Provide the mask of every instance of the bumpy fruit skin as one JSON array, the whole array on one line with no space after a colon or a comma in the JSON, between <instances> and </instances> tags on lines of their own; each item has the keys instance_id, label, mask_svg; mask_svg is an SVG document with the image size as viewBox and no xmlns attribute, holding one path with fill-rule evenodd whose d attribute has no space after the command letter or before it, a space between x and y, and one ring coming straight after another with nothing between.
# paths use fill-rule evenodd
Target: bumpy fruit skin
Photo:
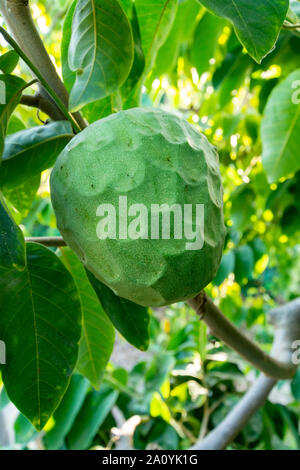
<instances>
[{"instance_id":1,"label":"bumpy fruit skin","mask_svg":"<svg viewBox=\"0 0 300 470\"><path fill-rule=\"evenodd\" d=\"M143 306L160 306L193 297L213 279L219 266L225 235L223 219L222 187L219 170L218 155L207 139L190 124L174 115L161 110L150 108L137 108L117 113L94 123L73 138L58 157L51 175L51 195L59 229L66 242L77 254L83 263L96 277L107 285L118 295ZM197 250L186 250L186 239L100 239L95 232L99 219L96 215L97 206L104 203L112 204L118 209L119 196L127 196L128 205L142 203L150 210L151 204L164 204L204 204L205 215L204 234L204 246Z\"/></svg>"}]
</instances>

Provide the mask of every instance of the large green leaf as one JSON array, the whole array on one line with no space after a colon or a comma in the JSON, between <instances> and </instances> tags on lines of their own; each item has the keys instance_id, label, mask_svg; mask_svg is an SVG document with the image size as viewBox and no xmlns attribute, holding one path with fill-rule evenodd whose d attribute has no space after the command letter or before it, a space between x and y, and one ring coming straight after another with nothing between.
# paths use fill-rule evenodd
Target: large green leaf
<instances>
[{"instance_id":1,"label":"large green leaf","mask_svg":"<svg viewBox=\"0 0 300 470\"><path fill-rule=\"evenodd\" d=\"M70 274L63 264L52 251L38 244L31 243L27 245L27 267L21 272L13 270L0 269L0 303L1 307L0 326L0 337L6 343L7 364L2 367L2 378L8 394L11 400L24 415L29 419L39 431L43 428L59 403L68 386L71 375L76 364L78 353L78 344L81 333L81 309L76 287Z\"/></svg>"},{"instance_id":2,"label":"large green leaf","mask_svg":"<svg viewBox=\"0 0 300 470\"><path fill-rule=\"evenodd\" d=\"M68 55L69 45L71 40L72 28L72 23L75 9L78 0L73 0L67 12L64 20L63 27L61 45L61 55L62 71L63 81L69 93L73 86L76 79L76 72L74 72L70 69L68 59Z\"/></svg>"},{"instance_id":3,"label":"large green leaf","mask_svg":"<svg viewBox=\"0 0 300 470\"><path fill-rule=\"evenodd\" d=\"M224 280L228 277L229 274L234 272L235 264L235 254L233 250L232 250L222 256L221 262L213 283L218 286L220 286Z\"/></svg>"},{"instance_id":4,"label":"large green leaf","mask_svg":"<svg viewBox=\"0 0 300 470\"><path fill-rule=\"evenodd\" d=\"M170 32L166 40L159 50L156 58L151 77L156 77L168 72L174 68L175 68L182 44L190 40L194 33L195 28L199 19L199 14L201 10L204 10L197 0L186 0L186 1L179 3L175 18Z\"/></svg>"},{"instance_id":5,"label":"large green leaf","mask_svg":"<svg viewBox=\"0 0 300 470\"><path fill-rule=\"evenodd\" d=\"M4 147L4 141L7 129L9 119L11 115L18 103L20 99L22 91L28 86L24 80L16 76L3 74L5 75L0 75L0 154L1 156ZM1 157L0 158L0 164L1 162Z\"/></svg>"},{"instance_id":6,"label":"large green leaf","mask_svg":"<svg viewBox=\"0 0 300 470\"><path fill-rule=\"evenodd\" d=\"M93 439L99 428L114 405L118 397L119 392L106 385L102 385L100 391L93 391L88 394L82 407L76 418L73 426L67 438L68 446L70 450L81 450L88 449L91 445Z\"/></svg>"},{"instance_id":7,"label":"large green leaf","mask_svg":"<svg viewBox=\"0 0 300 470\"><path fill-rule=\"evenodd\" d=\"M299 368L296 374L292 380L291 385L291 390L294 397L297 401L300 401L300 370Z\"/></svg>"},{"instance_id":8,"label":"large green leaf","mask_svg":"<svg viewBox=\"0 0 300 470\"><path fill-rule=\"evenodd\" d=\"M110 357L114 346L115 332L112 324L104 311L94 290L90 284L83 266L73 251L68 248L61 249L62 259L64 263L71 273L76 284L80 296L82 308L82 339L81 337L77 368L80 373L90 380L90 381L95 388L99 388L102 378L102 376Z\"/></svg>"},{"instance_id":9,"label":"large green leaf","mask_svg":"<svg viewBox=\"0 0 300 470\"><path fill-rule=\"evenodd\" d=\"M0 268L23 270L26 264L25 257L25 244L23 235L19 227L18 227L10 214L0 193Z\"/></svg>"},{"instance_id":10,"label":"large green leaf","mask_svg":"<svg viewBox=\"0 0 300 470\"><path fill-rule=\"evenodd\" d=\"M2 163L0 175L0 186L11 188L24 183L38 175L44 170L52 166L61 151L73 136L72 129L70 123L66 121L59 121L50 123L44 126L39 126L17 132L6 137L4 149L2 157Z\"/></svg>"},{"instance_id":11,"label":"large green leaf","mask_svg":"<svg viewBox=\"0 0 300 470\"><path fill-rule=\"evenodd\" d=\"M234 25L237 36L250 55L259 63L274 47L287 12L289 5L289 0L269 0L265 1L259 0L199 0L208 10L231 21Z\"/></svg>"},{"instance_id":12,"label":"large green leaf","mask_svg":"<svg viewBox=\"0 0 300 470\"><path fill-rule=\"evenodd\" d=\"M32 440L37 437L38 433L34 427L31 423L24 415L20 414L17 418L14 424L15 437L15 441L17 444L21 444L25 445L26 444Z\"/></svg>"},{"instance_id":13,"label":"large green leaf","mask_svg":"<svg viewBox=\"0 0 300 470\"><path fill-rule=\"evenodd\" d=\"M127 77L131 69L133 58L133 41L131 27L126 15L116 0L79 0L74 10L72 25L72 32L68 52L68 61L70 70L76 73L76 78L70 94L70 109L74 111L79 109L88 103L104 98L117 90Z\"/></svg>"},{"instance_id":14,"label":"large green leaf","mask_svg":"<svg viewBox=\"0 0 300 470\"><path fill-rule=\"evenodd\" d=\"M145 59L144 54L142 48L141 36L137 16L136 9L133 5L131 16L131 26L133 35L134 45L134 58L132 66L130 73L128 77L122 86L121 91L124 103L123 104L123 109L128 109L139 105L139 97L135 96L136 86L139 91L139 87L138 85L139 81L143 75L145 67Z\"/></svg>"},{"instance_id":15,"label":"large green leaf","mask_svg":"<svg viewBox=\"0 0 300 470\"><path fill-rule=\"evenodd\" d=\"M12 73L15 68L17 64L19 59L19 55L13 50L11 50L0 56L0 70L4 73L8 74Z\"/></svg>"},{"instance_id":16,"label":"large green leaf","mask_svg":"<svg viewBox=\"0 0 300 470\"><path fill-rule=\"evenodd\" d=\"M140 29L143 50L146 60L146 71L149 71L159 49L166 39L171 29L177 10L177 0L157 0L154 2L151 0L135 0L135 6Z\"/></svg>"},{"instance_id":17,"label":"large green leaf","mask_svg":"<svg viewBox=\"0 0 300 470\"><path fill-rule=\"evenodd\" d=\"M21 213L23 217L27 216L40 185L41 176L39 174L29 179L24 183L19 185L16 187L10 187L2 186L1 190L7 201L9 201L15 209Z\"/></svg>"},{"instance_id":18,"label":"large green leaf","mask_svg":"<svg viewBox=\"0 0 300 470\"><path fill-rule=\"evenodd\" d=\"M221 109L222 109L230 102L233 97L233 92L238 90L244 83L246 78L253 67L254 63L252 59L246 54L241 53L232 66L229 71L226 75L221 84L219 92L219 101Z\"/></svg>"},{"instance_id":19,"label":"large green leaf","mask_svg":"<svg viewBox=\"0 0 300 470\"><path fill-rule=\"evenodd\" d=\"M244 279L250 279L251 277L255 262L252 248L248 244L240 246L236 249L235 256L235 276L238 283L242 283Z\"/></svg>"},{"instance_id":20,"label":"large green leaf","mask_svg":"<svg viewBox=\"0 0 300 470\"><path fill-rule=\"evenodd\" d=\"M191 51L191 59L192 63L196 68L200 77L205 72L209 71L210 59L214 57L219 38L226 23L224 20L207 12L205 14L196 27L193 45Z\"/></svg>"},{"instance_id":21,"label":"large green leaf","mask_svg":"<svg viewBox=\"0 0 300 470\"><path fill-rule=\"evenodd\" d=\"M70 69L68 59L68 51L71 38L72 28L72 24L75 8L78 0L74 0L71 4L66 14L63 26L63 32L61 46L61 50L62 72L64 83L68 91L70 92L76 80L76 72L74 72ZM113 112L112 94L100 100L94 101L84 106L80 111L90 124L95 121L105 117Z\"/></svg>"},{"instance_id":22,"label":"large green leaf","mask_svg":"<svg viewBox=\"0 0 300 470\"><path fill-rule=\"evenodd\" d=\"M270 182L277 181L280 177L287 176L300 168L299 149L300 121L300 100L299 96L300 68L291 74L272 91L265 109L265 114L261 126L261 133L263 145L263 152L262 159L264 168Z\"/></svg>"},{"instance_id":23,"label":"large green leaf","mask_svg":"<svg viewBox=\"0 0 300 470\"><path fill-rule=\"evenodd\" d=\"M126 340L140 350L147 350L149 343L149 322L150 318L147 309L136 304L126 299L119 297L109 288L97 279L96 279L94 275L88 271L86 271L89 279L106 313L117 330L124 336Z\"/></svg>"},{"instance_id":24,"label":"large green leaf","mask_svg":"<svg viewBox=\"0 0 300 470\"><path fill-rule=\"evenodd\" d=\"M87 119L90 124L111 114L119 110L118 106L116 106L115 97L120 93L116 92L116 94L113 94L102 99L88 104L82 108L81 112L86 119ZM120 109L123 107L121 103Z\"/></svg>"},{"instance_id":25,"label":"large green leaf","mask_svg":"<svg viewBox=\"0 0 300 470\"><path fill-rule=\"evenodd\" d=\"M80 409L83 403L90 383L83 377L75 373L72 377L68 388L59 406L53 415L54 425L46 434L43 440L46 449L53 450L59 450L63 445L65 437L69 432Z\"/></svg>"}]
</instances>

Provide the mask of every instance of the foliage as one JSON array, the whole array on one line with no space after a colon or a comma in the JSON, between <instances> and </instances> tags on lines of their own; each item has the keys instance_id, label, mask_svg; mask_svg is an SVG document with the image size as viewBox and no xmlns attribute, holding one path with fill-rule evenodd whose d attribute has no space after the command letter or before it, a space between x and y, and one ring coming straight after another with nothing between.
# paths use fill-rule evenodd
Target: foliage
<instances>
[{"instance_id":1,"label":"foliage","mask_svg":"<svg viewBox=\"0 0 300 470\"><path fill-rule=\"evenodd\" d=\"M218 150L224 190L224 213L227 232L222 260L216 277L206 289L225 315L241 329L247 329L266 351L270 350L273 332L267 325L267 312L278 303L287 302L299 295L300 229L300 161L298 157L300 66L300 34L297 25L300 21L298 2L284 0L262 1L161 0L156 2L123 0L35 1L30 5L45 44L70 93L70 111L78 110L91 123L116 111L141 105L157 107L177 113L201 131ZM0 75L0 109L0 149L2 154L0 172L0 337L7 345L7 364L1 366L3 384L0 397L0 409L13 402L20 412L15 424L15 440L11 447L30 448L38 437L48 449L86 449L92 447L114 447L116 439L111 430L118 425L115 410L120 411L125 421L137 415L132 445L138 449L154 446L167 449L187 448L221 421L253 380L255 371L208 333L192 311L181 303L148 313L143 310L137 320L143 325L136 336L127 320L138 306L126 305L110 291L94 282L69 249L55 251L33 243L24 243L24 237L59 235L49 193L49 174L60 152L77 131L72 120L49 122L48 116L20 103L22 94L32 94L37 89L32 72L4 40L1 44ZM235 449L299 449L300 382L298 373L290 383L279 383L269 402L255 414L230 446ZM126 367L109 361L116 329L137 348L149 350L144 361L139 359Z\"/></svg>"}]
</instances>

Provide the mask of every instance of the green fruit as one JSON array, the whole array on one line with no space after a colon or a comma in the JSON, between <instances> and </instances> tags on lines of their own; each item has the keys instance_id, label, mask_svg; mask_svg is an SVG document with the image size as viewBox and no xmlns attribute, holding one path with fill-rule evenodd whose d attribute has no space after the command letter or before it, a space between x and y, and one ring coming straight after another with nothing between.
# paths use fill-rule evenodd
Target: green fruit
<instances>
[{"instance_id":1,"label":"green fruit","mask_svg":"<svg viewBox=\"0 0 300 470\"><path fill-rule=\"evenodd\" d=\"M73 138L59 156L51 175L51 195L59 229L68 245L75 251L88 270L120 296L142 305L149 306L165 305L194 296L213 279L219 266L224 240L225 230L223 221L222 190L217 153L204 136L186 121L164 111L150 108L136 108L115 114L94 123ZM185 235L185 228L180 224L182 238L171 214L170 239L163 239L160 231L158 239L153 239L151 230L153 226L150 212L152 204L179 204L184 217L184 204L193 205L192 230L200 227L199 218L196 227L196 204L204 204L204 246L194 244L192 249L187 249L187 244L192 242ZM148 212L143 221L148 223L148 231L142 232L142 221L129 213L125 228L131 235L123 238L117 229L124 220L119 209L120 196L127 197L128 209L134 204L143 204ZM99 221L104 224L111 238L114 231L113 223L108 224L108 213L95 214L100 204L111 204L116 213L116 238L99 239ZM133 236L147 237L134 239Z\"/></svg>"}]
</instances>

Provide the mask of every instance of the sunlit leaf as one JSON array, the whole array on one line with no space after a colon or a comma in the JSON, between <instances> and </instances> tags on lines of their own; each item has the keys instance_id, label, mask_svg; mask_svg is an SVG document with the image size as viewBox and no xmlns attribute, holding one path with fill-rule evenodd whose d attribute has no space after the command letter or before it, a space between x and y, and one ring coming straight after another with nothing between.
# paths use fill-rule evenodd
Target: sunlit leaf
<instances>
[{"instance_id":1,"label":"sunlit leaf","mask_svg":"<svg viewBox=\"0 0 300 470\"><path fill-rule=\"evenodd\" d=\"M106 97L116 91L121 84L125 81L131 69L133 57L133 42L131 28L128 20L117 0L79 0L75 8L72 23L72 32L68 52L69 69L76 73L76 78L70 94L70 101L69 106L72 111L78 110L86 104Z\"/></svg>"},{"instance_id":2,"label":"sunlit leaf","mask_svg":"<svg viewBox=\"0 0 300 470\"><path fill-rule=\"evenodd\" d=\"M12 73L15 68L17 64L19 59L19 55L13 50L11 50L0 56L0 69L3 73L8 74Z\"/></svg>"},{"instance_id":3,"label":"sunlit leaf","mask_svg":"<svg viewBox=\"0 0 300 470\"><path fill-rule=\"evenodd\" d=\"M237 36L248 52L258 63L272 50L277 39L289 6L289 0L272 0L274 1L248 0L199 0L208 10L231 21L234 25Z\"/></svg>"},{"instance_id":4,"label":"sunlit leaf","mask_svg":"<svg viewBox=\"0 0 300 470\"><path fill-rule=\"evenodd\" d=\"M113 326L103 309L97 296L88 279L83 266L75 254L68 248L64 248L60 250L62 254L62 260L71 273L77 286L80 297L82 308L82 337L80 343L79 354L77 366L78 371L87 378L88 378L95 388L99 388L102 378L102 376L108 362L113 349L115 334Z\"/></svg>"},{"instance_id":5,"label":"sunlit leaf","mask_svg":"<svg viewBox=\"0 0 300 470\"><path fill-rule=\"evenodd\" d=\"M150 319L148 311L145 307L142 307L126 299L117 296L112 290L102 283L90 272L86 271L89 279L101 303L105 312L108 316L115 327L125 338L129 342L139 349L146 350L149 344L149 323Z\"/></svg>"},{"instance_id":6,"label":"sunlit leaf","mask_svg":"<svg viewBox=\"0 0 300 470\"><path fill-rule=\"evenodd\" d=\"M53 416L54 425L46 434L43 440L46 449L53 450L59 450L63 445L65 437L71 428L78 413L83 403L90 383L83 377L75 373L72 377L68 388L59 406L56 410Z\"/></svg>"},{"instance_id":7,"label":"sunlit leaf","mask_svg":"<svg viewBox=\"0 0 300 470\"><path fill-rule=\"evenodd\" d=\"M67 438L68 445L71 450L81 450L89 448L96 433L115 403L118 397L118 391L114 390L110 387L106 385L102 385L100 391L93 391L88 394L81 409Z\"/></svg>"},{"instance_id":8,"label":"sunlit leaf","mask_svg":"<svg viewBox=\"0 0 300 470\"><path fill-rule=\"evenodd\" d=\"M263 151L262 160L269 182L277 181L280 177L287 176L300 168L299 149L300 121L300 69L295 71L282 82L274 88L270 96L265 109L265 114L261 126L261 133L263 145Z\"/></svg>"},{"instance_id":9,"label":"sunlit leaf","mask_svg":"<svg viewBox=\"0 0 300 470\"><path fill-rule=\"evenodd\" d=\"M2 368L2 377L9 397L17 407L33 424L39 431L43 428L59 403L68 386L70 378L77 360L79 339L81 334L81 310L77 291L71 275L54 253L45 247L33 243L27 245L27 267L21 272L0 268L0 302L1 306L0 329L0 336L7 346L7 362Z\"/></svg>"},{"instance_id":10,"label":"sunlit leaf","mask_svg":"<svg viewBox=\"0 0 300 470\"><path fill-rule=\"evenodd\" d=\"M16 224L7 208L3 198L0 192L0 268L23 270L25 266L25 244L23 235L20 229Z\"/></svg>"},{"instance_id":11,"label":"sunlit leaf","mask_svg":"<svg viewBox=\"0 0 300 470\"><path fill-rule=\"evenodd\" d=\"M2 163L0 177L0 186L4 186L8 189L24 183L48 168L52 167L58 155L70 140L73 136L72 129L70 123L66 121L58 121L45 125L23 130L11 135L7 136L2 157Z\"/></svg>"}]
</instances>

